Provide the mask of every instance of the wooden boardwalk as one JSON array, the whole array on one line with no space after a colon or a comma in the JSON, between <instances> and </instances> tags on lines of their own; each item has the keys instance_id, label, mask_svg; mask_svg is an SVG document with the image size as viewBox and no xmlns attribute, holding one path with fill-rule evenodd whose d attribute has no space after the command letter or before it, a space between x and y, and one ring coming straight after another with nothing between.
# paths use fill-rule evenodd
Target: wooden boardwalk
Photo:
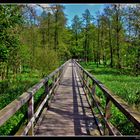
<instances>
[{"instance_id":1,"label":"wooden boardwalk","mask_svg":"<svg viewBox=\"0 0 140 140\"><path fill-rule=\"evenodd\" d=\"M66 69L59 86L58 87L55 93L55 95L51 102L49 109L48 111L45 107L41 115L42 120L40 120L37 124L35 128L35 135L60 136L65 136L86 135L91 135L91 131L93 135L98 135L100 134L95 123L94 119L89 106L83 89L81 85L80 80L76 72L76 69L73 63L69 63L67 68Z\"/></svg>"},{"instance_id":2,"label":"wooden boardwalk","mask_svg":"<svg viewBox=\"0 0 140 140\"><path fill-rule=\"evenodd\" d=\"M42 79L36 84L30 88L20 96L5 107L0 111L0 127L18 111L23 105L27 104L27 115L28 119L27 124L20 127L15 136L19 135L22 136L28 135L45 136L74 136L107 135L111 135L115 136L120 135L122 136L121 132L110 122L112 115L111 106L114 105L122 112L131 123L133 123L136 129L136 134L139 134L140 126L140 113L135 109L131 107L119 97L115 95L108 89L98 80L91 74L82 67L77 61L73 60L68 60L62 65L46 77ZM43 92L44 97L40 99L40 102L36 108L34 104L34 97L38 90L42 88L46 89ZM96 93L97 86L103 94L105 98L105 105L102 105L100 99ZM86 96L85 91L88 92L88 102ZM47 103L49 100L49 110ZM83 85L81 85L81 81ZM88 104L90 101L90 105ZM94 120L96 117L96 121ZM79 78L78 73L80 76Z\"/></svg>"}]
</instances>

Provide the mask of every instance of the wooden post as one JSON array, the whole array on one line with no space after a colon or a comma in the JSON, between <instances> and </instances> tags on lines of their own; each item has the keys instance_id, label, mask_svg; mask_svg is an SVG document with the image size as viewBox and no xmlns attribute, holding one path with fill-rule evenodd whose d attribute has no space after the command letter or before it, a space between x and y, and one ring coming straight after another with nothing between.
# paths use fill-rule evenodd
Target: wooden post
<instances>
[{"instance_id":1,"label":"wooden post","mask_svg":"<svg viewBox=\"0 0 140 140\"><path fill-rule=\"evenodd\" d=\"M65 69L68 64L65 64L62 69L62 76L64 74L65 70Z\"/></svg>"},{"instance_id":2,"label":"wooden post","mask_svg":"<svg viewBox=\"0 0 140 140\"><path fill-rule=\"evenodd\" d=\"M48 80L45 84L45 94L48 94L49 90L49 85Z\"/></svg>"},{"instance_id":3,"label":"wooden post","mask_svg":"<svg viewBox=\"0 0 140 140\"><path fill-rule=\"evenodd\" d=\"M30 100L28 102L28 121L30 121L34 114L34 97L32 96ZM28 135L34 136L34 125L32 122L31 127L28 132Z\"/></svg>"},{"instance_id":4,"label":"wooden post","mask_svg":"<svg viewBox=\"0 0 140 140\"><path fill-rule=\"evenodd\" d=\"M59 76L59 70L56 75L56 82L58 80ZM59 80L57 83L57 87L59 84Z\"/></svg>"},{"instance_id":5,"label":"wooden post","mask_svg":"<svg viewBox=\"0 0 140 140\"><path fill-rule=\"evenodd\" d=\"M52 78L53 83L51 89L53 87L56 81L56 76L55 74ZM52 92L53 94L54 92L54 88Z\"/></svg>"},{"instance_id":6,"label":"wooden post","mask_svg":"<svg viewBox=\"0 0 140 140\"><path fill-rule=\"evenodd\" d=\"M60 78L60 73L60 69L58 72L58 78ZM60 83L60 79L59 80L58 82Z\"/></svg>"},{"instance_id":7,"label":"wooden post","mask_svg":"<svg viewBox=\"0 0 140 140\"><path fill-rule=\"evenodd\" d=\"M106 99L106 104L104 118L105 116L106 121L108 121L111 116L111 101L107 96ZM110 134L107 128L106 129L106 124L105 122L104 129L104 135L109 135Z\"/></svg>"},{"instance_id":8,"label":"wooden post","mask_svg":"<svg viewBox=\"0 0 140 140\"><path fill-rule=\"evenodd\" d=\"M87 87L88 87L88 75L86 73L85 79Z\"/></svg>"},{"instance_id":9,"label":"wooden post","mask_svg":"<svg viewBox=\"0 0 140 140\"><path fill-rule=\"evenodd\" d=\"M92 94L95 95L96 87L96 85L94 81L92 79Z\"/></svg>"},{"instance_id":10,"label":"wooden post","mask_svg":"<svg viewBox=\"0 0 140 140\"><path fill-rule=\"evenodd\" d=\"M54 76L54 84L57 80L57 72Z\"/></svg>"},{"instance_id":11,"label":"wooden post","mask_svg":"<svg viewBox=\"0 0 140 140\"><path fill-rule=\"evenodd\" d=\"M89 79L88 74L86 78L87 80L86 79L87 83L86 82L88 88L89 86Z\"/></svg>"},{"instance_id":12,"label":"wooden post","mask_svg":"<svg viewBox=\"0 0 140 140\"><path fill-rule=\"evenodd\" d=\"M62 67L59 71L60 81L61 81L63 70L63 69Z\"/></svg>"},{"instance_id":13,"label":"wooden post","mask_svg":"<svg viewBox=\"0 0 140 140\"><path fill-rule=\"evenodd\" d=\"M47 95L49 92L49 78L45 84L45 94ZM48 100L45 104L45 105L49 110L48 102Z\"/></svg>"},{"instance_id":14,"label":"wooden post","mask_svg":"<svg viewBox=\"0 0 140 140\"><path fill-rule=\"evenodd\" d=\"M55 82L55 75L53 75L51 79L52 79L52 81L51 88L52 88Z\"/></svg>"},{"instance_id":15,"label":"wooden post","mask_svg":"<svg viewBox=\"0 0 140 140\"><path fill-rule=\"evenodd\" d=\"M96 85L94 81L92 79L92 86L91 91L92 93L91 94L95 97L96 91ZM95 104L93 100L92 101L92 106L95 107ZM94 98L94 99L95 99L95 98Z\"/></svg>"},{"instance_id":16,"label":"wooden post","mask_svg":"<svg viewBox=\"0 0 140 140\"><path fill-rule=\"evenodd\" d=\"M85 74L83 70L82 71L83 75L82 73L83 77L82 80L83 78L83 88L84 86Z\"/></svg>"}]
</instances>

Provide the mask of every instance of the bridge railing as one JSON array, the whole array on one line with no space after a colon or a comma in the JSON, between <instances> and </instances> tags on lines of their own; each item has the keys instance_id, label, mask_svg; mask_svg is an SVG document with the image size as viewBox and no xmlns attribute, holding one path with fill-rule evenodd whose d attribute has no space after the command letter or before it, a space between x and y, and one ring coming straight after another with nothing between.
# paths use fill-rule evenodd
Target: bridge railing
<instances>
[{"instance_id":1,"label":"bridge railing","mask_svg":"<svg viewBox=\"0 0 140 140\"><path fill-rule=\"evenodd\" d=\"M89 103L93 113L95 113L94 109L95 108L95 106L98 111L99 115L96 119L97 124L100 131L101 135L123 135L111 124L110 120L111 116L111 107L113 103L126 117L129 121L133 123L138 130L140 130L140 112L136 111L138 110L133 109L125 102L119 97L115 95L110 91L99 81L91 74L86 70L77 62L74 60L77 70L78 73L81 79L83 86L86 90L86 94L89 98L88 97ZM99 87L105 97L106 102L104 108L99 98L96 94L97 86ZM98 119L99 117L103 119L102 123L99 123ZM95 114L93 115L97 116Z\"/></svg>"},{"instance_id":2,"label":"bridge railing","mask_svg":"<svg viewBox=\"0 0 140 140\"><path fill-rule=\"evenodd\" d=\"M23 105L28 104L28 122L26 126L21 134L22 135L34 135L34 127L36 118L37 118L42 110L46 103L48 104L49 102L49 100L52 95L54 90L57 86L58 85L65 70L66 65L67 65L70 60L69 60L66 62L49 75L45 78L40 80L40 82L35 85L31 88L29 89L16 99L1 110L0 111L0 126L1 126L15 114ZM34 96L39 89L43 87L44 85L45 89L44 91L45 97L39 106L36 110L36 112L35 113L34 102ZM49 82L50 78L51 80L51 85Z\"/></svg>"}]
</instances>

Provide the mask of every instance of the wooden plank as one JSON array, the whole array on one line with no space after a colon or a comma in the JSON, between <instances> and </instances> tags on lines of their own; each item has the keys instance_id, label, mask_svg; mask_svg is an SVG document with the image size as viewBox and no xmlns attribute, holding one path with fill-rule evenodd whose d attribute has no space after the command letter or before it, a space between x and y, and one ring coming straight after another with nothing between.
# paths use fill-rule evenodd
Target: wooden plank
<instances>
[{"instance_id":1,"label":"wooden plank","mask_svg":"<svg viewBox=\"0 0 140 140\"><path fill-rule=\"evenodd\" d=\"M45 84L45 93L48 94L49 90L48 80Z\"/></svg>"},{"instance_id":2,"label":"wooden plank","mask_svg":"<svg viewBox=\"0 0 140 140\"><path fill-rule=\"evenodd\" d=\"M119 97L115 95L112 95L114 94L110 91L99 81L92 75L87 71L79 64L75 61L75 62L77 65L79 67L90 77L103 92L105 96L109 98L114 105L130 120L139 130L140 128L140 112L139 112L135 109L131 108L126 102Z\"/></svg>"},{"instance_id":3,"label":"wooden plank","mask_svg":"<svg viewBox=\"0 0 140 140\"><path fill-rule=\"evenodd\" d=\"M95 96L95 87L96 85L93 81L93 88L88 87L85 80L84 81L83 77L80 72L81 70L82 72L81 68L80 71L78 69L78 73L80 77L81 81L84 86L82 86L88 89L88 92L87 94L86 90L85 92L87 100L92 112L92 114L94 117L96 124L98 127L100 134L101 135L103 135L103 128L102 124L98 121L98 117L96 117L96 115L94 111L93 105L95 98L94 100ZM91 131L91 135L95 134L95 132ZM89 99L89 95L88 93L92 93L91 94L91 96ZM91 98L92 96L92 100Z\"/></svg>"},{"instance_id":4,"label":"wooden plank","mask_svg":"<svg viewBox=\"0 0 140 140\"><path fill-rule=\"evenodd\" d=\"M25 92L19 97L9 104L4 108L1 110L0 111L0 126L1 126L11 117L26 103L27 103L27 102L36 92L37 91L47 82L45 81L49 81L47 80L54 75L64 67L69 61L69 60L66 62L58 68L47 77L43 79L39 80L41 81L35 85L27 90L27 92Z\"/></svg>"},{"instance_id":5,"label":"wooden plank","mask_svg":"<svg viewBox=\"0 0 140 140\"><path fill-rule=\"evenodd\" d=\"M33 86L32 88L28 89L28 91L23 93L23 94L16 99L12 102L6 106L6 107L1 110L0 111L0 126L2 125L12 116L28 101L35 93L36 91L44 85L45 80L43 79L41 79L39 83Z\"/></svg>"},{"instance_id":6,"label":"wooden plank","mask_svg":"<svg viewBox=\"0 0 140 140\"><path fill-rule=\"evenodd\" d=\"M57 83L59 80L58 78L57 80L50 91L49 92L44 99L41 104L38 108L34 115L32 114L32 117L29 117L29 121L22 134L20 135L26 135L30 129L31 127L31 133L30 131L31 135L34 135L33 131L35 131L33 129L35 128L32 127L35 120L38 116L43 108L45 104L48 100L50 97L52 93L52 92L57 84ZM31 116L30 114L32 113L31 110L30 109L32 106L31 107L32 103L30 103L29 114Z\"/></svg>"},{"instance_id":7,"label":"wooden plank","mask_svg":"<svg viewBox=\"0 0 140 140\"><path fill-rule=\"evenodd\" d=\"M103 129L107 131L108 130L109 130L110 134L112 135L116 135L115 131L116 132L118 133L116 134L121 134L113 125L109 124L109 123L106 117L104 117L104 114L102 108L103 108L100 102L100 99L98 102L97 98L98 99L96 95L94 94L92 94L90 93L92 93L92 89L87 86L89 85L87 85L85 80L83 80L85 87L88 91L88 93L89 93L92 95L89 97L93 100L91 101L89 100L90 105L92 110L93 110L93 105L92 107L93 103L94 103L98 110L100 115L101 115L101 117L105 123L107 128L109 129L104 129L106 128ZM99 124L98 125L98 126L102 135L103 135L103 130L102 132L103 128L101 123ZM108 113L108 109L110 104L108 101L110 100L107 100L107 105L106 108ZM94 84L95 87L95 82L92 80ZM93 113L95 117L94 110L93 112ZM82 77L80 74L81 78L82 80ZM88 98L88 94L86 94L87 96ZM96 91L93 91L93 93L94 92ZM100 128L99 126L100 124ZM98 123L98 120L97 121Z\"/></svg>"},{"instance_id":8,"label":"wooden plank","mask_svg":"<svg viewBox=\"0 0 140 140\"><path fill-rule=\"evenodd\" d=\"M24 130L26 126L24 123L24 125L22 124L19 129L14 136L21 136L21 135Z\"/></svg>"},{"instance_id":9,"label":"wooden plank","mask_svg":"<svg viewBox=\"0 0 140 140\"><path fill-rule=\"evenodd\" d=\"M36 129L36 135L47 135L51 136L51 135L55 136L62 135L87 135L91 134L87 132L90 128L90 122L94 122L94 118L91 112L90 108L87 108L87 102L86 97L80 84L80 82L76 74L75 67L70 65L72 64L70 63L68 68L66 68L65 72L58 88L55 93L55 95L50 104L49 110L44 115L42 121L38 126L38 123L35 129ZM95 129L99 132L96 125L96 128L93 129Z\"/></svg>"},{"instance_id":10,"label":"wooden plank","mask_svg":"<svg viewBox=\"0 0 140 140\"><path fill-rule=\"evenodd\" d=\"M111 102L109 98L106 98L106 102L105 113L105 119L108 121L111 115ZM109 136L109 133L107 129L106 130L107 126L106 128L106 124L105 122L104 134L108 134ZM111 132L110 131L110 133L111 133Z\"/></svg>"},{"instance_id":11,"label":"wooden plank","mask_svg":"<svg viewBox=\"0 0 140 140\"><path fill-rule=\"evenodd\" d=\"M24 93L17 99L16 99L0 111L0 126L4 124L8 119L16 113L16 111L17 111L31 98L32 94L33 93L24 92L26 93Z\"/></svg>"},{"instance_id":12,"label":"wooden plank","mask_svg":"<svg viewBox=\"0 0 140 140\"><path fill-rule=\"evenodd\" d=\"M85 91L87 99L91 109L93 115L96 123L99 129L101 135L103 135L103 128L102 124L98 121L98 119L95 114L93 106L93 102L92 102L90 98L89 100L89 97L87 93ZM91 133L93 134L92 131Z\"/></svg>"},{"instance_id":13,"label":"wooden plank","mask_svg":"<svg viewBox=\"0 0 140 140\"><path fill-rule=\"evenodd\" d=\"M31 118L32 118L34 114L34 97L32 96L30 100L29 98L28 105L28 120L29 122ZM28 132L28 135L32 135L30 136L34 135L34 125L32 121L31 126Z\"/></svg>"},{"instance_id":14,"label":"wooden plank","mask_svg":"<svg viewBox=\"0 0 140 140\"><path fill-rule=\"evenodd\" d=\"M36 135L37 129L40 125L42 121L42 118L43 120L45 113L46 115L47 109L46 107L45 107L42 112L35 126L35 131L34 131Z\"/></svg>"},{"instance_id":15,"label":"wooden plank","mask_svg":"<svg viewBox=\"0 0 140 140\"><path fill-rule=\"evenodd\" d=\"M113 95L108 92L104 92L107 97L110 98L110 99L119 110L130 120L131 120L132 123L139 129L140 129L140 112L139 112L136 110L132 108L123 100L119 97L115 95ZM103 91L106 90L104 91L109 91L104 88L103 89L103 90Z\"/></svg>"},{"instance_id":16,"label":"wooden plank","mask_svg":"<svg viewBox=\"0 0 140 140\"><path fill-rule=\"evenodd\" d=\"M109 128L105 130L109 130L110 134L112 135L116 135L116 133L120 135L122 134L112 125L112 124L108 122L107 118L104 117L103 109L101 108L103 108L101 104L99 99L98 98L95 94L91 94L90 98L92 98L92 103L89 99L89 101L91 108L93 111L94 116L95 116L93 106L93 102L95 104L95 108L96 106L98 110L100 115L101 115L101 117L105 123L107 128ZM105 135L103 133L103 127L101 123L98 123L98 127L99 127L101 135ZM92 91L92 89L87 86L85 81L83 79L85 87L89 90L87 91L91 93L94 92L96 91L94 91L95 89ZM107 109L106 107L107 110L110 106L109 107L110 103L108 101L110 100L107 100L107 107L106 105ZM94 85L95 87L95 84L93 80ZM88 94L86 94L87 96L88 98ZM98 122L98 118L97 121Z\"/></svg>"}]
</instances>

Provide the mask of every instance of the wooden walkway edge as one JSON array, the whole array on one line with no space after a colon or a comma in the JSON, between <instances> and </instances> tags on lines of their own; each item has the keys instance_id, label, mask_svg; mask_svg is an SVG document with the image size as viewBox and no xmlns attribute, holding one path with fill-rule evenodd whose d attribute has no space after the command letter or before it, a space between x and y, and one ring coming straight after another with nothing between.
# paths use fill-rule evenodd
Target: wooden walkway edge
<instances>
[{"instance_id":1,"label":"wooden walkway edge","mask_svg":"<svg viewBox=\"0 0 140 140\"><path fill-rule=\"evenodd\" d=\"M50 106L48 111L45 107L41 115L42 116L40 120L37 124L35 128L35 135L54 136L67 136L86 135L86 136L91 134L91 130L93 135L97 135L101 135L100 134L95 123L94 119L89 106L83 89L76 71L74 64L70 62L67 67L60 83L55 93L55 95L51 102Z\"/></svg>"}]
</instances>

